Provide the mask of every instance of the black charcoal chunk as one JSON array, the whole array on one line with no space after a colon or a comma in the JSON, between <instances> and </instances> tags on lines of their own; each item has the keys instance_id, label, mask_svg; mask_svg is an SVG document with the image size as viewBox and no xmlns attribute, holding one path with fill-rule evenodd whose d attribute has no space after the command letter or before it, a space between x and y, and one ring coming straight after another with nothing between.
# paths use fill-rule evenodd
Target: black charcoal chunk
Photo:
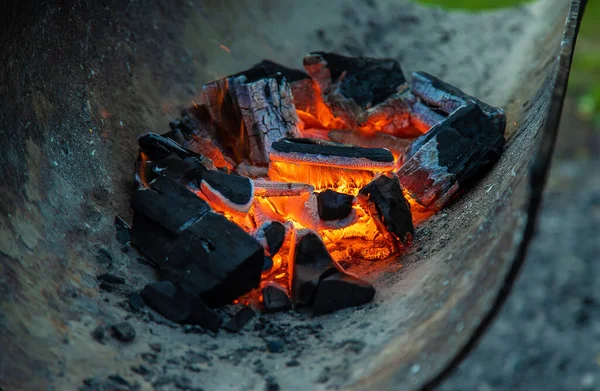
<instances>
[{"instance_id":1,"label":"black charcoal chunk","mask_svg":"<svg viewBox=\"0 0 600 391\"><path fill-rule=\"evenodd\" d=\"M165 158L174 153L182 159L193 157L197 157L200 156L184 148L172 139L150 132L139 136L137 140L140 147L140 150L147 154L150 160L156 160Z\"/></svg>"},{"instance_id":2,"label":"black charcoal chunk","mask_svg":"<svg viewBox=\"0 0 600 391\"><path fill-rule=\"evenodd\" d=\"M385 163L393 163L395 159L389 150L382 148L366 148L333 142L303 138L286 138L273 143L272 148L275 153L279 153L282 157L286 154L295 154L318 155L329 156L337 158L364 159L374 162ZM290 160L296 160L292 156Z\"/></svg>"},{"instance_id":3,"label":"black charcoal chunk","mask_svg":"<svg viewBox=\"0 0 600 391\"><path fill-rule=\"evenodd\" d=\"M253 182L248 178L238 175L232 175L216 171L206 171L198 181L198 186L210 201L219 205L224 205L226 209L232 209L247 213L251 205L254 195L254 189Z\"/></svg>"},{"instance_id":4,"label":"black charcoal chunk","mask_svg":"<svg viewBox=\"0 0 600 391\"><path fill-rule=\"evenodd\" d=\"M263 224L257 231L255 235L256 238L261 244L266 245L265 249L270 256L274 256L281 248L284 242L286 235L286 226L279 222L275 221L271 221Z\"/></svg>"},{"instance_id":5,"label":"black charcoal chunk","mask_svg":"<svg viewBox=\"0 0 600 391\"><path fill-rule=\"evenodd\" d=\"M504 141L503 135L475 102L471 101L454 112L446 119L433 127L430 131L415 140L403 157L403 163L398 172L401 184L418 203L428 208L441 209L459 193L467 188L483 175L500 157L503 151Z\"/></svg>"},{"instance_id":6,"label":"black charcoal chunk","mask_svg":"<svg viewBox=\"0 0 600 391\"><path fill-rule=\"evenodd\" d=\"M105 337L106 337L105 328L102 326L98 326L92 331L91 335L93 338L95 340L100 343L104 343Z\"/></svg>"},{"instance_id":7,"label":"black charcoal chunk","mask_svg":"<svg viewBox=\"0 0 600 391\"><path fill-rule=\"evenodd\" d=\"M139 293L135 292L137 293L132 293L129 297L129 305L132 311L137 312L142 309L145 305L144 301L142 297Z\"/></svg>"},{"instance_id":8,"label":"black charcoal chunk","mask_svg":"<svg viewBox=\"0 0 600 391\"><path fill-rule=\"evenodd\" d=\"M293 240L293 269L291 275L291 298L294 306L301 304L309 304L313 301L319 281L325 276L337 271L334 261L318 235L314 232L306 230L296 231Z\"/></svg>"},{"instance_id":9,"label":"black charcoal chunk","mask_svg":"<svg viewBox=\"0 0 600 391\"><path fill-rule=\"evenodd\" d=\"M275 282L268 282L262 290L263 299L265 308L268 312L284 311L292 308L292 304L286 289L282 287L282 286Z\"/></svg>"},{"instance_id":10,"label":"black charcoal chunk","mask_svg":"<svg viewBox=\"0 0 600 391\"><path fill-rule=\"evenodd\" d=\"M399 63L393 59L380 59L365 57L348 57L333 53L314 52L304 57L304 66L308 72L320 85L323 91L327 90L328 84L335 85L341 94L347 98L351 99L364 109L371 107L383 101L388 97L396 92L399 87L406 84L406 79ZM319 75L325 69L329 70L329 80L323 83L323 77Z\"/></svg>"},{"instance_id":11,"label":"black charcoal chunk","mask_svg":"<svg viewBox=\"0 0 600 391\"><path fill-rule=\"evenodd\" d=\"M208 204L191 191L171 178L161 176L152 181L150 189L142 189L135 192L134 197L131 204L134 210L142 214L165 229L173 235L177 235L197 220L203 215L210 210ZM135 228L135 218L134 220L134 230Z\"/></svg>"},{"instance_id":12,"label":"black charcoal chunk","mask_svg":"<svg viewBox=\"0 0 600 391\"><path fill-rule=\"evenodd\" d=\"M317 201L319 217L323 220L327 221L344 219L349 216L356 201L354 196L336 192L332 190L327 190L317 194Z\"/></svg>"},{"instance_id":13,"label":"black charcoal chunk","mask_svg":"<svg viewBox=\"0 0 600 391\"><path fill-rule=\"evenodd\" d=\"M176 286L167 280L146 285L141 293L145 303L154 309L166 318L177 323L199 325L212 331L217 331L221 325L222 321L218 314L213 311L196 295Z\"/></svg>"},{"instance_id":14,"label":"black charcoal chunk","mask_svg":"<svg viewBox=\"0 0 600 391\"><path fill-rule=\"evenodd\" d=\"M414 229L410 205L405 198L397 176L393 174L389 176L382 175L371 182L359 192L358 199L363 209L373 217L380 228L386 231L403 244L410 244L414 235Z\"/></svg>"},{"instance_id":15,"label":"black charcoal chunk","mask_svg":"<svg viewBox=\"0 0 600 391\"><path fill-rule=\"evenodd\" d=\"M132 231L132 237L131 241L133 245L137 246L143 254L147 256L155 265L160 265L168 255L173 245L175 238L172 234L165 229L148 218L140 212L134 212ZM146 262L142 257L138 260L143 260Z\"/></svg>"},{"instance_id":16,"label":"black charcoal chunk","mask_svg":"<svg viewBox=\"0 0 600 391\"><path fill-rule=\"evenodd\" d=\"M273 266L273 260L270 256L266 256L266 254L264 258L263 269L261 270L266 271L270 270Z\"/></svg>"},{"instance_id":17,"label":"black charcoal chunk","mask_svg":"<svg viewBox=\"0 0 600 391\"><path fill-rule=\"evenodd\" d=\"M209 170L205 168L201 161L193 157L182 159L175 154L171 154L165 158L151 162L151 168L155 176L166 176L181 182L186 178L192 179L200 175L204 172L208 172Z\"/></svg>"},{"instance_id":18,"label":"black charcoal chunk","mask_svg":"<svg viewBox=\"0 0 600 391\"><path fill-rule=\"evenodd\" d=\"M105 274L98 275L97 278L100 282L101 281L112 284L125 284L126 280L122 277L109 273L103 273Z\"/></svg>"},{"instance_id":19,"label":"black charcoal chunk","mask_svg":"<svg viewBox=\"0 0 600 391\"><path fill-rule=\"evenodd\" d=\"M128 243L131 240L130 227L121 217L115 215L115 220L114 222L116 230L116 238L119 243L124 244Z\"/></svg>"},{"instance_id":20,"label":"black charcoal chunk","mask_svg":"<svg viewBox=\"0 0 600 391\"><path fill-rule=\"evenodd\" d=\"M320 281L312 307L315 314L324 314L345 308L359 306L371 302L375 294L375 290L372 285L354 276L340 272L337 272L325 277Z\"/></svg>"},{"instance_id":21,"label":"black charcoal chunk","mask_svg":"<svg viewBox=\"0 0 600 391\"><path fill-rule=\"evenodd\" d=\"M262 79L275 77L279 74L283 76L290 84L296 81L310 78L310 76L304 72L300 70L289 68L269 60L265 59L255 65L251 68L247 70L234 75L232 76L239 76L243 75L246 76L246 83L251 83Z\"/></svg>"},{"instance_id":22,"label":"black charcoal chunk","mask_svg":"<svg viewBox=\"0 0 600 391\"><path fill-rule=\"evenodd\" d=\"M112 333L115 338L122 342L130 342L134 340L136 335L134 328L127 322L122 322L111 327Z\"/></svg>"},{"instance_id":23,"label":"black charcoal chunk","mask_svg":"<svg viewBox=\"0 0 600 391\"><path fill-rule=\"evenodd\" d=\"M255 316L255 312L249 307L245 306L235 314L223 327L226 330L231 332L236 333L242 330L247 323Z\"/></svg>"},{"instance_id":24,"label":"black charcoal chunk","mask_svg":"<svg viewBox=\"0 0 600 391\"><path fill-rule=\"evenodd\" d=\"M285 346L283 341L279 339L271 339L266 341L267 350L272 353L281 353L285 350Z\"/></svg>"},{"instance_id":25,"label":"black charcoal chunk","mask_svg":"<svg viewBox=\"0 0 600 391\"><path fill-rule=\"evenodd\" d=\"M206 214L180 234L174 243L166 261L162 264L161 269L163 277L186 290L200 296L210 307L218 307L229 303L240 296L259 286L264 260L264 252L262 246L253 238L241 228L222 215L210 212Z\"/></svg>"}]
</instances>

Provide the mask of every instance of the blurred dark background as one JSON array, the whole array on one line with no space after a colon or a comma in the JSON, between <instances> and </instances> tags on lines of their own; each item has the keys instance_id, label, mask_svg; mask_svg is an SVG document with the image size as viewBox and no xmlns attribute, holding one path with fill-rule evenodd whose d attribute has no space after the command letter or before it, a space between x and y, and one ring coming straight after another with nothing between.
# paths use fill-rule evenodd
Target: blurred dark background
<instances>
[{"instance_id":1,"label":"blurred dark background","mask_svg":"<svg viewBox=\"0 0 600 391\"><path fill-rule=\"evenodd\" d=\"M497 319L471 354L438 389L443 391L538 390L600 390L600 115L600 0L590 0L587 6L578 40L556 149L535 238L529 250L528 258L510 296ZM429 5L480 12L495 8L521 5L524 0L418 0Z\"/></svg>"}]
</instances>

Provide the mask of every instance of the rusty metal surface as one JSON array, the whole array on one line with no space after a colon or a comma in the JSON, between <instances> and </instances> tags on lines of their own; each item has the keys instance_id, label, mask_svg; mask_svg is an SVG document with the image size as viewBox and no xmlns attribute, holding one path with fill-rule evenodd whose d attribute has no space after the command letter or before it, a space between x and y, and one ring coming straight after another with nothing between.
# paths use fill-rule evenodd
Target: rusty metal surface
<instances>
[{"instance_id":1,"label":"rusty metal surface","mask_svg":"<svg viewBox=\"0 0 600 391\"><path fill-rule=\"evenodd\" d=\"M136 135L148 130L163 131L180 106L188 105L200 83L242 69L266 56L289 65L298 65L304 52L315 49L336 50L349 54L390 55L401 59L407 71L424 69L508 110L511 137L504 156L492 172L458 202L417 230L417 245L396 264L387 265L385 273L364 273L378 287L377 306L316 320L330 334L344 333L365 341L368 346L359 355L342 360L331 347L312 347L314 354L332 363L331 386L355 389L430 389L462 359L500 307L520 266L531 235L555 139L577 29L585 1L548 0L520 10L479 15L453 14L392 2L307 2L282 5L275 2L207 2L160 1L140 3L70 1L58 7L47 1L0 10L7 20L0 36L0 130L2 175L0 179L0 342L0 384L7 389L75 389L86 376L105 376L140 362L141 343L124 349L94 342L88 334L100 319L118 319L117 300L102 301L93 277L101 267L96 254L100 245L119 253L111 223L115 213L127 216ZM281 388L323 387L314 368L288 368ZM159 336L186 343L180 330L166 329ZM114 261L122 273L136 277L136 268ZM264 384L239 370L249 381L247 389L260 389ZM368 315L373 327L363 329L355 326ZM154 338L148 332L139 332L138 340ZM232 371L224 363L224 377Z\"/></svg>"}]
</instances>

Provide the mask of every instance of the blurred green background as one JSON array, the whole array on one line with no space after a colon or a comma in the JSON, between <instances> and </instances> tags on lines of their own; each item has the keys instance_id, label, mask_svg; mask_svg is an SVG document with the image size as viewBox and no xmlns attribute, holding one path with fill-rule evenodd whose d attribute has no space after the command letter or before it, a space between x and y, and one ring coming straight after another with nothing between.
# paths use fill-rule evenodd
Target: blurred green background
<instances>
[{"instance_id":1,"label":"blurred green background","mask_svg":"<svg viewBox=\"0 0 600 391\"><path fill-rule=\"evenodd\" d=\"M568 157L589 158L599 153L600 131L600 0L588 0L577 44L569 85L569 90L563 114L563 126L559 140L559 145L563 141L567 143L573 143L572 147L566 146L559 148L559 154L566 153ZM450 9L460 9L475 12L506 7L513 7L528 3L531 0L414 0L425 5L438 6ZM570 129L577 129L577 134L572 133ZM572 138L578 138L577 143L573 142ZM577 149L575 145L581 146Z\"/></svg>"}]
</instances>

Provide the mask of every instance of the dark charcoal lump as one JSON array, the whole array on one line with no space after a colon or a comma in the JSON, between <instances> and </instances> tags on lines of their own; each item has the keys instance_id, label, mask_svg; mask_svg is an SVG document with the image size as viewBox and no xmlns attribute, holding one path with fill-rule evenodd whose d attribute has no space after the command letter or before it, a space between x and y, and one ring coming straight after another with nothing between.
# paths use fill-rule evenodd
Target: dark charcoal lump
<instances>
[{"instance_id":1,"label":"dark charcoal lump","mask_svg":"<svg viewBox=\"0 0 600 391\"><path fill-rule=\"evenodd\" d=\"M324 278L320 281L312 308L315 314L324 314L345 308L363 305L372 301L376 291L372 285L351 275L339 272L330 275Z\"/></svg>"},{"instance_id":2,"label":"dark charcoal lump","mask_svg":"<svg viewBox=\"0 0 600 391\"><path fill-rule=\"evenodd\" d=\"M122 342L130 342L134 340L136 335L134 328L127 322L122 322L111 327L112 333L115 338Z\"/></svg>"},{"instance_id":3,"label":"dark charcoal lump","mask_svg":"<svg viewBox=\"0 0 600 391\"><path fill-rule=\"evenodd\" d=\"M116 238L119 243L124 244L128 243L131 240L130 227L121 217L115 215L115 219L114 223L116 231Z\"/></svg>"},{"instance_id":4,"label":"dark charcoal lump","mask_svg":"<svg viewBox=\"0 0 600 391\"><path fill-rule=\"evenodd\" d=\"M249 83L263 79L273 77L278 74L280 74L285 77L288 83L309 78L311 76L300 70L289 68L269 60L266 59L256 64L252 68L234 75L232 76L238 76L243 75L247 77L246 83Z\"/></svg>"},{"instance_id":5,"label":"dark charcoal lump","mask_svg":"<svg viewBox=\"0 0 600 391\"><path fill-rule=\"evenodd\" d=\"M223 327L225 329L231 332L236 333L242 330L247 323L255 316L255 312L249 307L245 306L234 315Z\"/></svg>"},{"instance_id":6,"label":"dark charcoal lump","mask_svg":"<svg viewBox=\"0 0 600 391\"><path fill-rule=\"evenodd\" d=\"M336 192L332 190L327 190L317 194L317 201L319 217L323 220L329 221L332 220L339 220L347 217L351 213L353 205L356 200L354 196Z\"/></svg>"},{"instance_id":7,"label":"dark charcoal lump","mask_svg":"<svg viewBox=\"0 0 600 391\"><path fill-rule=\"evenodd\" d=\"M340 82L339 91L346 97L353 100L359 105L366 109L384 101L388 97L396 92L397 88L407 82L399 63L392 59L378 59L366 57L348 57L333 53L313 52L304 58L305 68L315 61L324 61L331 74L331 80L332 84Z\"/></svg>"},{"instance_id":8,"label":"dark charcoal lump","mask_svg":"<svg viewBox=\"0 0 600 391\"><path fill-rule=\"evenodd\" d=\"M252 182L249 178L237 175L232 175L216 171L205 171L202 175L201 181L207 183L212 188L220 193L225 198L235 204L239 205L243 205L248 203L252 200L254 191Z\"/></svg>"},{"instance_id":9,"label":"dark charcoal lump","mask_svg":"<svg viewBox=\"0 0 600 391\"><path fill-rule=\"evenodd\" d=\"M122 277L109 273L103 273L105 274L98 275L97 278L100 281L106 282L112 284L125 284L126 280Z\"/></svg>"},{"instance_id":10,"label":"dark charcoal lump","mask_svg":"<svg viewBox=\"0 0 600 391\"><path fill-rule=\"evenodd\" d=\"M141 150L148 155L149 160L163 159L174 153L182 159L193 157L198 157L200 156L184 148L172 139L150 132L139 136L137 140Z\"/></svg>"},{"instance_id":11,"label":"dark charcoal lump","mask_svg":"<svg viewBox=\"0 0 600 391\"><path fill-rule=\"evenodd\" d=\"M382 148L366 148L334 142L324 142L320 140L316 140L304 138L285 138L272 143L272 149L281 153L292 153L309 154L329 156L344 158L354 158L358 159L362 158L376 162L391 163L395 161L393 155L388 149Z\"/></svg>"},{"instance_id":12,"label":"dark charcoal lump","mask_svg":"<svg viewBox=\"0 0 600 391\"><path fill-rule=\"evenodd\" d=\"M414 235L414 229L410 207L403 194L398 177L394 173L390 176L382 175L371 182L360 190L358 197L359 201L367 213L374 217L378 225L404 244L410 244Z\"/></svg>"},{"instance_id":13,"label":"dark charcoal lump","mask_svg":"<svg viewBox=\"0 0 600 391\"><path fill-rule=\"evenodd\" d=\"M263 269L261 270L266 271L270 270L273 266L273 259L270 257L269 256L265 256L264 258Z\"/></svg>"},{"instance_id":14,"label":"dark charcoal lump","mask_svg":"<svg viewBox=\"0 0 600 391\"><path fill-rule=\"evenodd\" d=\"M135 292L137 293L132 293L129 297L129 305L132 311L137 312L142 309L145 305L145 303L142 297L139 293Z\"/></svg>"},{"instance_id":15,"label":"dark charcoal lump","mask_svg":"<svg viewBox=\"0 0 600 391\"><path fill-rule=\"evenodd\" d=\"M255 236L258 240L264 244L266 241L268 253L271 256L275 255L281 248L284 242L286 234L286 229L285 225L281 223L276 221L272 221L264 224L259 228Z\"/></svg>"},{"instance_id":16,"label":"dark charcoal lump","mask_svg":"<svg viewBox=\"0 0 600 391\"><path fill-rule=\"evenodd\" d=\"M270 339L266 341L266 346L268 351L272 353L282 353L285 349L285 345L283 341L279 339Z\"/></svg>"},{"instance_id":17,"label":"dark charcoal lump","mask_svg":"<svg viewBox=\"0 0 600 391\"><path fill-rule=\"evenodd\" d=\"M217 331L222 323L220 316L210 309L206 305L200 298L193 294L175 286L174 284L168 281L147 284L141 292L144 302L166 318L177 323L190 324L196 324L213 331Z\"/></svg>"},{"instance_id":18,"label":"dark charcoal lump","mask_svg":"<svg viewBox=\"0 0 600 391\"><path fill-rule=\"evenodd\" d=\"M265 309L269 312L281 311L291 309L292 305L291 301L287 292L282 286L275 282L269 282L262 290L263 297Z\"/></svg>"}]
</instances>

